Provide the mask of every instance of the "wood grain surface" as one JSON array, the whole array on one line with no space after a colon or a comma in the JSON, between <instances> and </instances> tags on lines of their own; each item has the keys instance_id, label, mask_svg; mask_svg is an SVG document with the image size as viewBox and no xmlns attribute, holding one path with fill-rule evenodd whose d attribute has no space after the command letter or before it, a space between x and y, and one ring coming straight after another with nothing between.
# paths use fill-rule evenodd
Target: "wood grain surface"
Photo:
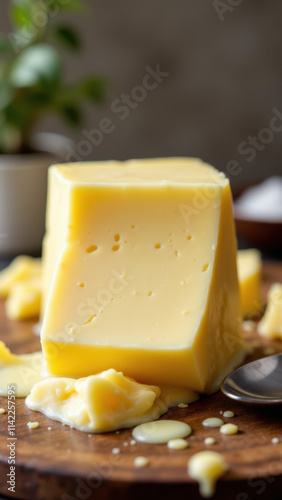
<instances>
[{"instance_id":1,"label":"wood grain surface","mask_svg":"<svg viewBox=\"0 0 282 500\"><path fill-rule=\"evenodd\" d=\"M109 434L89 435L70 428L27 409L23 399L18 399L16 405L16 494L10 493L7 488L7 474L9 470L7 441L8 433L7 413L0 416L1 439L0 444L0 494L20 499L41 500L135 499L156 496L164 499L173 498L180 494L192 499L199 499L198 486L187 474L187 463L191 455L205 448L204 437L215 436L216 444L208 448L224 454L230 469L217 484L216 499L241 500L277 500L282 498L282 406L271 409L257 409L237 404L219 392L212 396L202 398L185 409L174 408L161 418L176 419L189 423L193 430L187 450L178 451L169 450L166 445L149 445L138 443L134 446L130 444L131 429ZM5 319L4 304L0 303L0 338L5 341L14 352L23 353L38 350L40 346L39 338L33 334L32 322L10 322ZM206 417L220 416L219 411L231 410L235 412L234 419L223 419L238 424L239 434L232 436L224 436L216 429L203 429L202 422ZM282 281L282 264L267 263L264 267L263 290L264 296L272 281ZM248 361L263 356L264 347L272 346L276 352L282 352L282 342L270 342L260 339L261 346ZM150 463L148 467L141 469L134 468L133 459L139 455L149 457ZM28 430L27 421L39 421L39 429ZM0 407L7 408L7 398L0 398ZM120 447L120 455L112 455L113 447ZM255 331L247 335L251 340L258 337ZM271 443L272 437L280 437L280 442L276 444Z\"/></svg>"}]
</instances>

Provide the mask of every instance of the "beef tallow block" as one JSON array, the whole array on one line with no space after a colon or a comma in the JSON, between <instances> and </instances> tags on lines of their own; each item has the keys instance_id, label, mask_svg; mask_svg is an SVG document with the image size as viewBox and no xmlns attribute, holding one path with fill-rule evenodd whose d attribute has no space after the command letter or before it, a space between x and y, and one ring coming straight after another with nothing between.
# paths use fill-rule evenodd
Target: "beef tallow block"
<instances>
[{"instance_id":1,"label":"beef tallow block","mask_svg":"<svg viewBox=\"0 0 282 500\"><path fill-rule=\"evenodd\" d=\"M52 374L75 377L84 377L112 368L142 383L183 387L206 393L215 392L224 375L239 364L244 356L240 331L240 303L236 262L236 242L229 181L224 174L198 159L180 158L157 159L64 164L52 166L49 170L49 180L47 210L47 230L44 242L44 318L41 341L48 371Z\"/></svg>"}]
</instances>

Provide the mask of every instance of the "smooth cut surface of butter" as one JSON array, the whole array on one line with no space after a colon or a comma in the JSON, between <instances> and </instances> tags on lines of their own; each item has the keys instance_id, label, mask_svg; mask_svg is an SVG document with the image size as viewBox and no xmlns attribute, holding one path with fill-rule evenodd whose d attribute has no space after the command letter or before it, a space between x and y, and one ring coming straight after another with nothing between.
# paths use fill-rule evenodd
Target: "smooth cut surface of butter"
<instances>
[{"instance_id":1,"label":"smooth cut surface of butter","mask_svg":"<svg viewBox=\"0 0 282 500\"><path fill-rule=\"evenodd\" d=\"M45 364L42 352L38 352L27 354L21 354L17 355L12 353L4 343L0 340L0 396L7 396L9 387L13 384L16 397L26 397L30 392L34 384L43 379L46 375L44 370Z\"/></svg>"},{"instance_id":2,"label":"smooth cut surface of butter","mask_svg":"<svg viewBox=\"0 0 282 500\"><path fill-rule=\"evenodd\" d=\"M282 338L282 284L278 283L274 283L271 287L268 293L267 298L267 307L264 315L262 319L258 325L258 331L260 335L271 338Z\"/></svg>"},{"instance_id":3,"label":"smooth cut surface of butter","mask_svg":"<svg viewBox=\"0 0 282 500\"><path fill-rule=\"evenodd\" d=\"M162 404L158 404L161 390L157 387L140 384L126 377L121 373L110 369L102 373L77 380L69 378L51 378L40 382L35 385L26 400L26 404L29 409L42 412L48 417L85 432L106 432L133 426L159 418L168 409Z\"/></svg>"},{"instance_id":4,"label":"smooth cut surface of butter","mask_svg":"<svg viewBox=\"0 0 282 500\"><path fill-rule=\"evenodd\" d=\"M241 361L240 308L236 263L236 243L229 182L224 175L199 160L180 158L60 165L50 167L47 212L47 231L44 243L44 302L45 313L42 331L42 347L50 374L83 377L112 368L145 384L166 385L204 392L214 392L223 376Z\"/></svg>"},{"instance_id":5,"label":"smooth cut surface of butter","mask_svg":"<svg viewBox=\"0 0 282 500\"><path fill-rule=\"evenodd\" d=\"M241 302L241 308L243 317L255 316L261 312L262 308L261 288L262 272L262 261L260 252L255 249L249 249L247 250L242 250L238 251L237 256L238 275L239 279Z\"/></svg>"}]
</instances>

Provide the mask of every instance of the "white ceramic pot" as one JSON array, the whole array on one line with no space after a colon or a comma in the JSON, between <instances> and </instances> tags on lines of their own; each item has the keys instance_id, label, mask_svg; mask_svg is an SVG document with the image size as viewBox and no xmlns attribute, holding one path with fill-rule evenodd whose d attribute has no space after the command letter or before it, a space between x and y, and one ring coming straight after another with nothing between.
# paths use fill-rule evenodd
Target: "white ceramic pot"
<instances>
[{"instance_id":1,"label":"white ceramic pot","mask_svg":"<svg viewBox=\"0 0 282 500\"><path fill-rule=\"evenodd\" d=\"M66 151L66 145L71 143L70 139L61 135L50 133L38 133L32 137L32 146L36 152L24 154L0 155L0 256L12 256L23 253L39 255L45 228L45 217L47 182L47 169L53 163L65 161Z\"/></svg>"}]
</instances>

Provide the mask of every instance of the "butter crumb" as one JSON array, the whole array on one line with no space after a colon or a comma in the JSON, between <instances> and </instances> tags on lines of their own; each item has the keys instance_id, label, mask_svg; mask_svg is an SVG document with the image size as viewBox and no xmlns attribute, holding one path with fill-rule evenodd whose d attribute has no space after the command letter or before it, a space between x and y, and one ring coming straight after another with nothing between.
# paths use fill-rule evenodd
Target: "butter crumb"
<instances>
[{"instance_id":1,"label":"butter crumb","mask_svg":"<svg viewBox=\"0 0 282 500\"><path fill-rule=\"evenodd\" d=\"M118 447L112 449L112 454L116 455L121 453L121 452L120 448L116 448Z\"/></svg>"},{"instance_id":2,"label":"butter crumb","mask_svg":"<svg viewBox=\"0 0 282 500\"><path fill-rule=\"evenodd\" d=\"M279 438L277 437L273 437L275 438L272 438L271 442L274 444L278 444L279 442Z\"/></svg>"},{"instance_id":3,"label":"butter crumb","mask_svg":"<svg viewBox=\"0 0 282 500\"><path fill-rule=\"evenodd\" d=\"M216 440L212 437L207 437L206 439L205 437L204 443L207 445L212 445L216 443Z\"/></svg>"},{"instance_id":4,"label":"butter crumb","mask_svg":"<svg viewBox=\"0 0 282 500\"><path fill-rule=\"evenodd\" d=\"M29 428L30 429L35 429L39 427L39 423L37 422L28 422L27 425Z\"/></svg>"},{"instance_id":5,"label":"butter crumb","mask_svg":"<svg viewBox=\"0 0 282 500\"><path fill-rule=\"evenodd\" d=\"M134 466L140 468L147 467L149 465L149 461L147 457L139 456L134 459Z\"/></svg>"},{"instance_id":6,"label":"butter crumb","mask_svg":"<svg viewBox=\"0 0 282 500\"><path fill-rule=\"evenodd\" d=\"M226 411L223 413L223 417L230 418L234 417L235 415L233 411Z\"/></svg>"},{"instance_id":7,"label":"butter crumb","mask_svg":"<svg viewBox=\"0 0 282 500\"><path fill-rule=\"evenodd\" d=\"M125 447L129 446L128 445L128 442L124 442L123 445Z\"/></svg>"},{"instance_id":8,"label":"butter crumb","mask_svg":"<svg viewBox=\"0 0 282 500\"><path fill-rule=\"evenodd\" d=\"M168 448L176 450L180 450L185 449L188 447L188 443L185 439L181 438L177 438L179 439L173 439L169 440L167 444Z\"/></svg>"},{"instance_id":9,"label":"butter crumb","mask_svg":"<svg viewBox=\"0 0 282 500\"><path fill-rule=\"evenodd\" d=\"M52 427L48 427L47 430L50 431L52 430Z\"/></svg>"},{"instance_id":10,"label":"butter crumb","mask_svg":"<svg viewBox=\"0 0 282 500\"><path fill-rule=\"evenodd\" d=\"M0 408L0 415L5 413L6 410L4 408Z\"/></svg>"},{"instance_id":11,"label":"butter crumb","mask_svg":"<svg viewBox=\"0 0 282 500\"><path fill-rule=\"evenodd\" d=\"M184 403L179 403L178 406L180 408L187 408L188 406L188 404Z\"/></svg>"},{"instance_id":12,"label":"butter crumb","mask_svg":"<svg viewBox=\"0 0 282 500\"><path fill-rule=\"evenodd\" d=\"M91 438L92 436L92 434L88 434L88 438Z\"/></svg>"},{"instance_id":13,"label":"butter crumb","mask_svg":"<svg viewBox=\"0 0 282 500\"><path fill-rule=\"evenodd\" d=\"M255 327L256 326L254 321L250 320L244 320L242 324L242 328L244 332L248 332L252 331Z\"/></svg>"},{"instance_id":14,"label":"butter crumb","mask_svg":"<svg viewBox=\"0 0 282 500\"><path fill-rule=\"evenodd\" d=\"M130 442L130 445L134 446L136 444L136 440L134 439L133 438Z\"/></svg>"},{"instance_id":15,"label":"butter crumb","mask_svg":"<svg viewBox=\"0 0 282 500\"><path fill-rule=\"evenodd\" d=\"M220 427L220 431L222 434L229 435L233 435L238 433L238 426L235 424L234 424L229 423L225 424Z\"/></svg>"},{"instance_id":16,"label":"butter crumb","mask_svg":"<svg viewBox=\"0 0 282 500\"><path fill-rule=\"evenodd\" d=\"M267 347L269 348L265 348L263 352L264 355L267 356L275 354L275 349L271 348L273 347Z\"/></svg>"}]
</instances>

